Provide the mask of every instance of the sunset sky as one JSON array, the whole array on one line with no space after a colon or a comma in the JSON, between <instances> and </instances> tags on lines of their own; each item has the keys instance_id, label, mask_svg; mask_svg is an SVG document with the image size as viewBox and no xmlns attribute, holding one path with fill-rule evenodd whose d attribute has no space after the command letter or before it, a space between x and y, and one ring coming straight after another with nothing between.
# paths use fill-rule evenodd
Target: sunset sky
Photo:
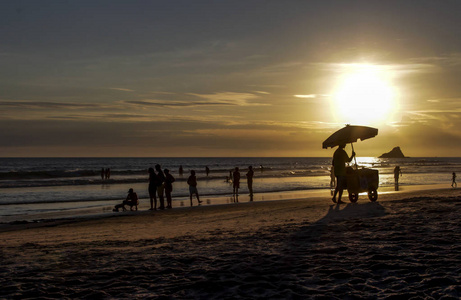
<instances>
[{"instance_id":1,"label":"sunset sky","mask_svg":"<svg viewBox=\"0 0 461 300\"><path fill-rule=\"evenodd\" d=\"M358 156L378 156L399 145L406 156L461 156L461 1L344 1L340 0L298 1L173 1L85 1L5 1L0 2L0 156L146 156L153 157L188 156L332 156L333 150L322 149L322 141L346 124L367 125L380 129L377 137L353 144Z\"/></svg>"}]
</instances>

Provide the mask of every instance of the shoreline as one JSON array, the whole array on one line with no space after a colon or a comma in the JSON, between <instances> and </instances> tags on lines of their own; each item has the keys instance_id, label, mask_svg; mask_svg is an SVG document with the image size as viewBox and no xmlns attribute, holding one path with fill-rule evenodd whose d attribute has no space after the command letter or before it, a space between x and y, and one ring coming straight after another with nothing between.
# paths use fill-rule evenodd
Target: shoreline
<instances>
[{"instance_id":1,"label":"shoreline","mask_svg":"<svg viewBox=\"0 0 461 300\"><path fill-rule=\"evenodd\" d=\"M153 212L148 210L149 204L147 199L142 199L137 211L112 212L113 206L118 203L112 200L102 201L108 204L92 208L61 211L24 215L17 215L5 217L0 224L0 232L19 230L29 227L33 228L54 225L117 217L145 215L148 214L161 214L171 210L162 211L158 210ZM189 199L185 200L173 200L173 210L186 210L189 208L197 208L211 206L233 206L248 203L256 203L278 201L300 200L315 201L323 198L327 205L331 205L330 189L313 189L309 190L289 191L278 192L256 193L251 202L248 194L240 194L236 203L232 195L228 195L211 197L207 196L201 197L202 204L198 205L195 197L193 200L193 207L189 205ZM445 184L433 184L431 185L421 185L401 186L399 191L395 191L393 187L380 187L378 191L378 203L385 195L400 194L433 190L453 190ZM358 203L365 203L370 202L366 193L360 193ZM343 200L349 205L347 190L345 190L343 196Z\"/></svg>"}]
</instances>

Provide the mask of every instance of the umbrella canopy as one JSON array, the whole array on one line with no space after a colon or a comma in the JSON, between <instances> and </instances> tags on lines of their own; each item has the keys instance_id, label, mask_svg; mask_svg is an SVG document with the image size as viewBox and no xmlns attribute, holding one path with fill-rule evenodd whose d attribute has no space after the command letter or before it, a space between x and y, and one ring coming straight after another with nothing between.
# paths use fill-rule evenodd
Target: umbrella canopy
<instances>
[{"instance_id":1,"label":"umbrella canopy","mask_svg":"<svg viewBox=\"0 0 461 300\"><path fill-rule=\"evenodd\" d=\"M345 125L347 126L339 130L334 133L328 138L323 142L322 146L325 150L329 147L334 147L343 144L352 143L357 141L358 139L363 140L368 139L374 137L378 134L378 129L370 127L362 126L357 126Z\"/></svg>"}]
</instances>

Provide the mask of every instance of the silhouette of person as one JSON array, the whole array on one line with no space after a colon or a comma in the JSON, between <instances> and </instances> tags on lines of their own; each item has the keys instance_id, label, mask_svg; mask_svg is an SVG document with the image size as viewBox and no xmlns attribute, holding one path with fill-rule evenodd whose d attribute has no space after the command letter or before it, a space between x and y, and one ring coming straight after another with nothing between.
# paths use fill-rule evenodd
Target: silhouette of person
<instances>
[{"instance_id":1,"label":"silhouette of person","mask_svg":"<svg viewBox=\"0 0 461 300\"><path fill-rule=\"evenodd\" d=\"M137 195L131 187L128 192L128 194L126 198L121 204L115 205L114 209L113 210L114 212L118 212L121 207L123 211L126 211L125 205L129 205L131 211L133 208L133 206L135 206L137 210L138 201L138 197Z\"/></svg>"},{"instance_id":2,"label":"silhouette of person","mask_svg":"<svg viewBox=\"0 0 461 300\"><path fill-rule=\"evenodd\" d=\"M452 182L451 186L453 187L457 187L456 178L456 174L454 171L452 174Z\"/></svg>"},{"instance_id":3,"label":"silhouette of person","mask_svg":"<svg viewBox=\"0 0 461 300\"><path fill-rule=\"evenodd\" d=\"M332 163L334 169L334 173L336 177L336 185L333 196L332 201L335 203L341 204L344 203L341 199L343 191L346 186L346 163L350 162L356 154L353 151L350 158L344 149L346 145L344 144L340 144L334 153ZM338 195L338 200L336 203L336 195Z\"/></svg>"},{"instance_id":4,"label":"silhouette of person","mask_svg":"<svg viewBox=\"0 0 461 300\"><path fill-rule=\"evenodd\" d=\"M330 188L334 188L336 184L336 179L334 171L334 166L332 166L330 172Z\"/></svg>"},{"instance_id":5,"label":"silhouette of person","mask_svg":"<svg viewBox=\"0 0 461 300\"><path fill-rule=\"evenodd\" d=\"M199 204L203 202L199 200L199 194L197 188L197 179L195 174L196 174L194 170L191 170L190 173L191 174L188 179L187 182L187 183L189 186L190 198L190 202L191 206L193 206L192 199L193 194L195 194L197 198L197 200Z\"/></svg>"},{"instance_id":6,"label":"silhouette of person","mask_svg":"<svg viewBox=\"0 0 461 300\"><path fill-rule=\"evenodd\" d=\"M238 196L238 192L240 180L240 175L239 168L237 167L235 167L235 169L232 175L233 181L233 194L234 196Z\"/></svg>"},{"instance_id":7,"label":"silhouette of person","mask_svg":"<svg viewBox=\"0 0 461 300\"><path fill-rule=\"evenodd\" d=\"M172 184L175 180L175 179L170 173L168 169L166 169L164 170L165 178L165 193L167 201L167 208L170 209L172 208L172 197L171 195L173 190L173 186Z\"/></svg>"},{"instance_id":8,"label":"silhouette of person","mask_svg":"<svg viewBox=\"0 0 461 300\"><path fill-rule=\"evenodd\" d=\"M205 169L206 173L207 178L210 172L210 170L208 166L207 165Z\"/></svg>"},{"instance_id":9,"label":"silhouette of person","mask_svg":"<svg viewBox=\"0 0 461 300\"><path fill-rule=\"evenodd\" d=\"M149 182L148 189L150 200L150 206L151 206L149 210L156 210L157 208L157 199L156 195L157 191L158 179L157 175L154 170L151 166L148 170L149 176Z\"/></svg>"},{"instance_id":10,"label":"silhouette of person","mask_svg":"<svg viewBox=\"0 0 461 300\"><path fill-rule=\"evenodd\" d=\"M157 174L158 181L157 182L157 194L159 198L159 205L160 203L159 209L161 210L165 209L164 202L164 188L165 176L159 164L158 163L155 167Z\"/></svg>"},{"instance_id":11,"label":"silhouette of person","mask_svg":"<svg viewBox=\"0 0 461 300\"><path fill-rule=\"evenodd\" d=\"M110 178L110 171L111 173L110 168L107 168L105 171L105 177L108 181Z\"/></svg>"},{"instance_id":12,"label":"silhouette of person","mask_svg":"<svg viewBox=\"0 0 461 300\"><path fill-rule=\"evenodd\" d=\"M103 167L101 170L101 180L104 180L105 178L105 170Z\"/></svg>"},{"instance_id":13,"label":"silhouette of person","mask_svg":"<svg viewBox=\"0 0 461 300\"><path fill-rule=\"evenodd\" d=\"M251 202L253 199L253 178L254 174L253 167L251 166L248 167L248 172L246 173L248 189L249 190L250 200Z\"/></svg>"},{"instance_id":14,"label":"silhouette of person","mask_svg":"<svg viewBox=\"0 0 461 300\"><path fill-rule=\"evenodd\" d=\"M398 191L399 189L399 176L403 175L402 174L401 169L399 166L396 166L394 169L394 175L395 187L395 191Z\"/></svg>"},{"instance_id":15,"label":"silhouette of person","mask_svg":"<svg viewBox=\"0 0 461 300\"><path fill-rule=\"evenodd\" d=\"M180 165L179 170L179 175L181 175L182 177L183 173L183 169L182 165Z\"/></svg>"}]
</instances>

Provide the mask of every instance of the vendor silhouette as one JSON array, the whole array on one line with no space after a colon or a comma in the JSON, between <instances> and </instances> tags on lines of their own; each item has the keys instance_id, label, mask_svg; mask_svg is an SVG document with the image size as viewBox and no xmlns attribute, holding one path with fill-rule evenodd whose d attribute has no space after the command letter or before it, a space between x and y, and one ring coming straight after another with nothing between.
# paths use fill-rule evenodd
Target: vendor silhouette
<instances>
[{"instance_id":1,"label":"vendor silhouette","mask_svg":"<svg viewBox=\"0 0 461 300\"><path fill-rule=\"evenodd\" d=\"M332 164L334 169L334 173L336 177L336 185L334 193L332 200L335 203L341 204L344 203L341 199L343 191L346 186L346 163L351 161L356 154L353 151L350 158L344 149L346 145L342 143L334 153ZM338 201L336 201L336 196L338 193Z\"/></svg>"}]
</instances>

